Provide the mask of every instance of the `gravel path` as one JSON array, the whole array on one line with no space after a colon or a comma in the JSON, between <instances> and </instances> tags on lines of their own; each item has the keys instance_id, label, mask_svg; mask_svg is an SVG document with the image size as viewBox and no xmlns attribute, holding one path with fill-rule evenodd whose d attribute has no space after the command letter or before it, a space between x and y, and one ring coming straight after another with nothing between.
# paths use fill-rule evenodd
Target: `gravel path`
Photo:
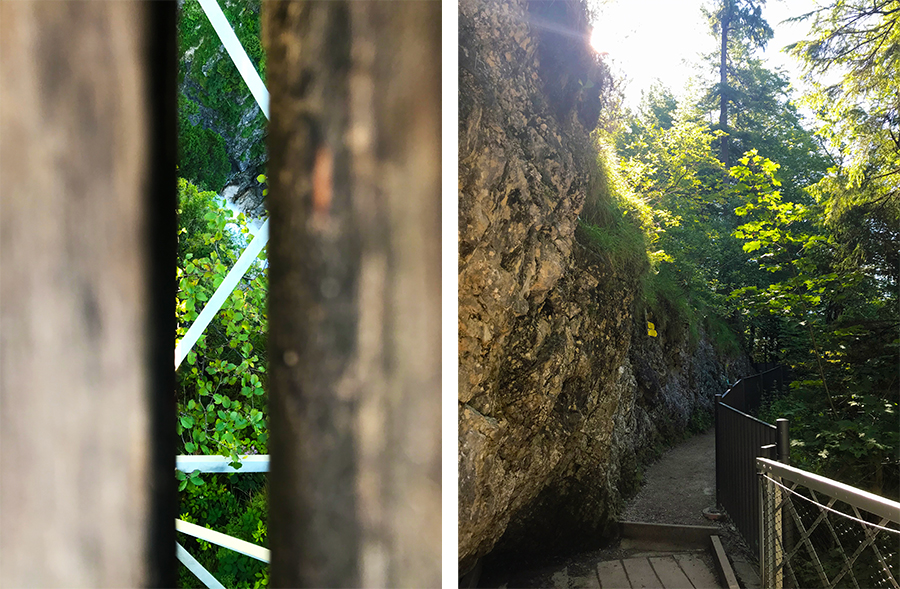
<instances>
[{"instance_id":1,"label":"gravel path","mask_svg":"<svg viewBox=\"0 0 900 589\"><path fill-rule=\"evenodd\" d=\"M715 508L715 429L711 428L705 433L696 435L667 452L660 460L647 468L644 473L644 485L637 495L628 504L621 519L627 521L674 524L699 525L712 525L702 514L703 508Z\"/></svg>"},{"instance_id":2,"label":"gravel path","mask_svg":"<svg viewBox=\"0 0 900 589\"><path fill-rule=\"evenodd\" d=\"M716 526L720 529L718 533L742 587L749 589L759 588L759 578L755 558L733 524L728 519L714 522L702 516L703 509L716 507L715 488L715 428L710 428L707 432L694 436L670 450L657 462L647 468L644 474L645 484L639 492L628 504L620 520L626 521L671 524Z\"/></svg>"},{"instance_id":3,"label":"gravel path","mask_svg":"<svg viewBox=\"0 0 900 589\"><path fill-rule=\"evenodd\" d=\"M702 515L703 509L715 507L715 430L711 427L707 432L694 436L670 450L644 471L644 486L627 505L619 521L708 526L715 525L740 582L745 589L759 589L759 578L755 571L756 566L745 543L731 523L727 521L711 522ZM617 543L608 549L555 557L538 566L522 563L518 566L506 566L492 571L484 570L479 587L552 587L556 589L579 589L583 587L594 587L597 563L635 556L634 551L621 550ZM712 570L712 555L700 551L695 557L707 560L708 567Z\"/></svg>"}]
</instances>

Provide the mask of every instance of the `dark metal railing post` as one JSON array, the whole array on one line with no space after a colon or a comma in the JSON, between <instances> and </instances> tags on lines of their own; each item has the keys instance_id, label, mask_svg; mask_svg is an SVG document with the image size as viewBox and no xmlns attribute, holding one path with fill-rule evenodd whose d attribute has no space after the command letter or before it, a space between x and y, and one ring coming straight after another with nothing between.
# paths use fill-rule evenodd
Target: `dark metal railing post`
<instances>
[{"instance_id":1,"label":"dark metal railing post","mask_svg":"<svg viewBox=\"0 0 900 589\"><path fill-rule=\"evenodd\" d=\"M790 465L790 443L789 420L784 418L777 418L776 423L778 446L778 461L786 465ZM790 518L790 501L789 497L785 497L784 505L781 508L782 540L785 550L789 552L793 549L794 543L793 523Z\"/></svg>"},{"instance_id":2,"label":"dark metal railing post","mask_svg":"<svg viewBox=\"0 0 900 589\"><path fill-rule=\"evenodd\" d=\"M789 421L784 418L779 418L776 420L778 456L777 461L790 465L790 448L789 425Z\"/></svg>"},{"instance_id":3,"label":"dark metal railing post","mask_svg":"<svg viewBox=\"0 0 900 589\"><path fill-rule=\"evenodd\" d=\"M716 483L715 487L716 497L716 504L717 508L721 508L720 485L721 476L720 469L720 454L722 447L720 443L720 405L722 401L723 395L716 393L715 398L714 415L716 464L715 462L716 476Z\"/></svg>"}]
</instances>

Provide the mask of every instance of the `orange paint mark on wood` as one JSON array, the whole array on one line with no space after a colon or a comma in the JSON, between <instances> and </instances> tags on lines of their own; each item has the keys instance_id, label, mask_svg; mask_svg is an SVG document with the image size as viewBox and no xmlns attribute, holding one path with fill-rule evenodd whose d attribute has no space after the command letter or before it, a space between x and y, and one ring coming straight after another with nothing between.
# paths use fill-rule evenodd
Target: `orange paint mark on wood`
<instances>
[{"instance_id":1,"label":"orange paint mark on wood","mask_svg":"<svg viewBox=\"0 0 900 589\"><path fill-rule=\"evenodd\" d=\"M313 210L315 214L328 214L330 210L330 206L332 198L333 182L333 154L329 147L323 145L317 150L313 169L312 185L313 183Z\"/></svg>"}]
</instances>

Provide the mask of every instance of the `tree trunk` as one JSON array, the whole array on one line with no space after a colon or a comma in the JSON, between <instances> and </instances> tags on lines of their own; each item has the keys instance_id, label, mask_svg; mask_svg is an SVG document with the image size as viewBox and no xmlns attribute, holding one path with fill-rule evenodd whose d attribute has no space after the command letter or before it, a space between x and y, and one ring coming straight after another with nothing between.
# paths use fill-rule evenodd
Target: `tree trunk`
<instances>
[{"instance_id":1,"label":"tree trunk","mask_svg":"<svg viewBox=\"0 0 900 589\"><path fill-rule=\"evenodd\" d=\"M174 477L174 416L175 178L175 4L165 3L53 2L0 2L0 176L4 180L0 209L0 567L0 585L12 587L174 586L176 579L174 516L178 505Z\"/></svg>"},{"instance_id":2,"label":"tree trunk","mask_svg":"<svg viewBox=\"0 0 900 589\"><path fill-rule=\"evenodd\" d=\"M271 411L270 535L272 586L440 586L441 495L440 486L440 3L338 2L272 2L263 4L271 99L270 154L270 397Z\"/></svg>"},{"instance_id":3,"label":"tree trunk","mask_svg":"<svg viewBox=\"0 0 900 589\"><path fill-rule=\"evenodd\" d=\"M719 123L721 131L728 132L728 104L729 100L728 93L727 66L727 47L732 7L730 1L726 0L723 4L721 22L720 77L720 116ZM729 166L729 136L724 136L720 138L720 160L727 170Z\"/></svg>"}]
</instances>

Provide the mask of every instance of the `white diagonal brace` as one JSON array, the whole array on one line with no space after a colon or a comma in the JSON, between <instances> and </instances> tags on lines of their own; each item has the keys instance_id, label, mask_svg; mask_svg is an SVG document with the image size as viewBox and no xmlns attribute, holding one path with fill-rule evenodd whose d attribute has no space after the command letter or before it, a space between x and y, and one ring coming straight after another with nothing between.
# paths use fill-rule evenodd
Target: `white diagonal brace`
<instances>
[{"instance_id":1,"label":"white diagonal brace","mask_svg":"<svg viewBox=\"0 0 900 589\"><path fill-rule=\"evenodd\" d=\"M270 563L270 550L225 534L188 522L182 520L176 519L176 530L189 535L243 554L266 563Z\"/></svg>"},{"instance_id":2,"label":"white diagonal brace","mask_svg":"<svg viewBox=\"0 0 900 589\"><path fill-rule=\"evenodd\" d=\"M176 556L208 589L226 589L223 585L189 553L183 547L180 543L176 542Z\"/></svg>"},{"instance_id":3,"label":"white diagonal brace","mask_svg":"<svg viewBox=\"0 0 900 589\"><path fill-rule=\"evenodd\" d=\"M241 255L237 262L228 273L213 295L208 301L183 338L176 346L175 355L175 366L176 370L192 348L210 322L264 247L268 240L268 220L266 220L254 238Z\"/></svg>"},{"instance_id":4,"label":"white diagonal brace","mask_svg":"<svg viewBox=\"0 0 900 589\"><path fill-rule=\"evenodd\" d=\"M216 0L198 0L225 48L267 119L269 118L269 93L249 58Z\"/></svg>"}]
</instances>

